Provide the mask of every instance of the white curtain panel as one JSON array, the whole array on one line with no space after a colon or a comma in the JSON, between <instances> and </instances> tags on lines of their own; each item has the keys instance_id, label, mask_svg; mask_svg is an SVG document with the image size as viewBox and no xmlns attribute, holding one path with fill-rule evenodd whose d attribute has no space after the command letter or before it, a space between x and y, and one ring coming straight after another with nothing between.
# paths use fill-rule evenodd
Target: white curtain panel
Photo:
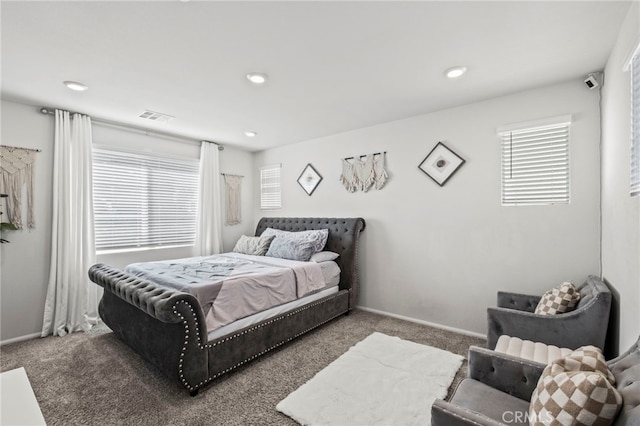
<instances>
[{"instance_id":1,"label":"white curtain panel","mask_svg":"<svg viewBox=\"0 0 640 426\"><path fill-rule=\"evenodd\" d=\"M52 238L50 272L42 332L43 337L51 334L61 336L77 331L87 331L98 322L97 308L101 290L88 279L87 272L90 266L95 263L95 245L93 215L92 174L92 137L90 117L75 113L72 118L68 112L56 110L55 117Z\"/></svg>"},{"instance_id":2,"label":"white curtain panel","mask_svg":"<svg viewBox=\"0 0 640 426\"><path fill-rule=\"evenodd\" d=\"M199 191L197 217L196 234L194 253L195 256L206 256L222 252L222 241L221 234L222 230L221 207L221 196L219 162L219 153L218 146L213 143L203 141L201 147L199 174Z\"/></svg>"}]
</instances>

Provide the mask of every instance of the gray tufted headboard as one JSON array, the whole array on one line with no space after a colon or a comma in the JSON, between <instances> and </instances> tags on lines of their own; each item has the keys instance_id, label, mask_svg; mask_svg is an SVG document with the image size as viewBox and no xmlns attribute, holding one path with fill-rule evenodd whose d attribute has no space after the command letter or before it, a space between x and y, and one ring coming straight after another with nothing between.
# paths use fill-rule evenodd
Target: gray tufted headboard
<instances>
[{"instance_id":1,"label":"gray tufted headboard","mask_svg":"<svg viewBox=\"0 0 640 426\"><path fill-rule=\"evenodd\" d=\"M336 261L341 268L340 289L350 289L349 305L351 309L356 305L359 289L358 262L358 246L359 234L365 227L365 221L361 218L319 218L297 217L263 217L259 222L256 229L256 235L260 236L265 229L271 228L294 232L299 231L319 229L329 229L329 234L325 250L336 252L341 256Z\"/></svg>"}]
</instances>

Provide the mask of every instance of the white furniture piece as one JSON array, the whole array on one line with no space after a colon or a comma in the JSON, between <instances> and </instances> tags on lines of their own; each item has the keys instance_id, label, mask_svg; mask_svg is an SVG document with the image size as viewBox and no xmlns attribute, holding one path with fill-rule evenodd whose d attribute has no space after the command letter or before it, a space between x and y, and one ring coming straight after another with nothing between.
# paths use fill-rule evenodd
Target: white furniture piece
<instances>
[{"instance_id":1,"label":"white furniture piece","mask_svg":"<svg viewBox=\"0 0 640 426\"><path fill-rule=\"evenodd\" d=\"M517 337L503 335L498 338L494 351L506 354L512 356L525 359L547 365L554 360L560 358L567 356L573 351L568 348L560 348L556 346L528 340L523 340Z\"/></svg>"},{"instance_id":2,"label":"white furniture piece","mask_svg":"<svg viewBox=\"0 0 640 426\"><path fill-rule=\"evenodd\" d=\"M7 371L0 374L0 425L25 426L35 426L46 425L45 421L35 396L24 368L22 367L16 369Z\"/></svg>"}]
</instances>

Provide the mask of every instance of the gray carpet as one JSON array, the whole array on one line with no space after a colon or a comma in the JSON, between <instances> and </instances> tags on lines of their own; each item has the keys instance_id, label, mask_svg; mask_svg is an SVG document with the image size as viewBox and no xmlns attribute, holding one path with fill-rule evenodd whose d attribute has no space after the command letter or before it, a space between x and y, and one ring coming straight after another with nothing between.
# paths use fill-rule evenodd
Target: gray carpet
<instances>
[{"instance_id":1,"label":"gray carpet","mask_svg":"<svg viewBox=\"0 0 640 426\"><path fill-rule=\"evenodd\" d=\"M104 326L99 327L90 333L77 333L63 338L51 337L7 345L1 348L0 370L4 371L20 367L25 368L48 425L290 425L297 425L294 421L275 410L276 404L355 344L375 331L454 352L466 357L468 348L471 344L486 344L483 340L363 311L356 310L348 316L342 317L282 347L215 381L193 398L182 388L166 379L153 367L143 361ZM466 373L466 360L453 383L452 388Z\"/></svg>"}]
</instances>

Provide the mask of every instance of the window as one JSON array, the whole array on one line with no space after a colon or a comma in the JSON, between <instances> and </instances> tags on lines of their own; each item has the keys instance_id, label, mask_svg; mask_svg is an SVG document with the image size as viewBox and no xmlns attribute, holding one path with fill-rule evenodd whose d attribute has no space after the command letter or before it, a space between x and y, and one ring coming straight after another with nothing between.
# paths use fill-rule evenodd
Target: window
<instances>
[{"instance_id":1,"label":"window","mask_svg":"<svg viewBox=\"0 0 640 426\"><path fill-rule=\"evenodd\" d=\"M101 149L93 149L94 208L96 243L97 251L136 249L184 245L194 245L195 237L199 164L197 160L185 160Z\"/></svg>"},{"instance_id":2,"label":"window","mask_svg":"<svg viewBox=\"0 0 640 426\"><path fill-rule=\"evenodd\" d=\"M260 208L264 210L267 209L277 209L281 208L281 164L268 166L260 168Z\"/></svg>"},{"instance_id":3,"label":"window","mask_svg":"<svg viewBox=\"0 0 640 426\"><path fill-rule=\"evenodd\" d=\"M637 49L631 61L631 93L632 102L631 109L632 113L631 122L632 120L631 133L632 137L631 146L631 171L630 192L632 196L640 195L640 49Z\"/></svg>"},{"instance_id":4,"label":"window","mask_svg":"<svg viewBox=\"0 0 640 426\"><path fill-rule=\"evenodd\" d=\"M514 125L498 129L502 144L502 159L501 163L502 187L502 205L509 206L519 205L568 204L570 195L569 178L569 129L571 116L564 116L538 122L521 125Z\"/></svg>"}]
</instances>

